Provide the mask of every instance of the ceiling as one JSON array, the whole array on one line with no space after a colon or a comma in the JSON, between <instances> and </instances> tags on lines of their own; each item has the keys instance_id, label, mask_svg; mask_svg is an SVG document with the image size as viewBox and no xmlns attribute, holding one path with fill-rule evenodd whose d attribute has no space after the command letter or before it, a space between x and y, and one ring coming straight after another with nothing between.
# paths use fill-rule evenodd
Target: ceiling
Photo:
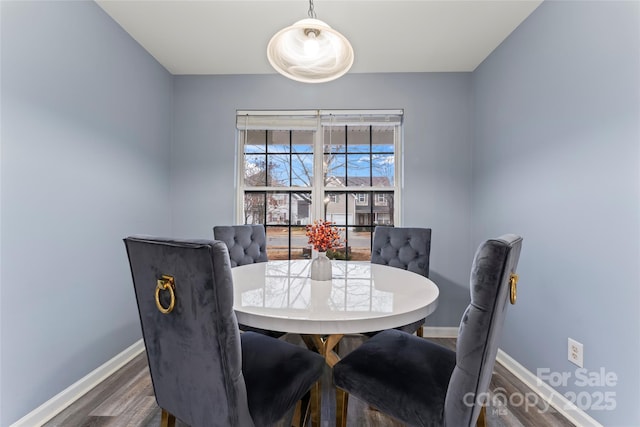
<instances>
[{"instance_id":1,"label":"ceiling","mask_svg":"<svg viewBox=\"0 0 640 427\"><path fill-rule=\"evenodd\" d=\"M355 61L350 73L419 72L472 72L543 0L409 0L314 0L314 6L317 17L345 35L351 41L355 54ZM172 74L262 74L275 73L266 57L266 47L269 40L278 30L306 17L309 7L308 0L273 1L266 0L96 0L97 4Z\"/></svg>"}]
</instances>

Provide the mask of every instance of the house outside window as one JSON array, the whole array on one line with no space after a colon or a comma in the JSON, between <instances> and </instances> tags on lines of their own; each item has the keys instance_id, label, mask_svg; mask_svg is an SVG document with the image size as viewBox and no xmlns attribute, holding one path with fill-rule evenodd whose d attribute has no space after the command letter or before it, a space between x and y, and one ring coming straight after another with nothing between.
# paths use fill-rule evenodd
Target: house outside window
<instances>
[{"instance_id":1,"label":"house outside window","mask_svg":"<svg viewBox=\"0 0 640 427\"><path fill-rule=\"evenodd\" d=\"M367 194L365 193L358 193L356 196L356 203L359 205L366 205L367 201Z\"/></svg>"},{"instance_id":2,"label":"house outside window","mask_svg":"<svg viewBox=\"0 0 640 427\"><path fill-rule=\"evenodd\" d=\"M402 111L307 111L283 112L237 111L238 145L238 175L237 222L249 224L259 223L265 225L267 236L267 251L270 259L295 259L311 257L311 251L304 233L306 225L317 219L324 219L334 222L341 230L346 245L329 256L358 260L370 260L373 231L376 225L399 225L397 219L400 206L400 167Z\"/></svg>"}]
</instances>

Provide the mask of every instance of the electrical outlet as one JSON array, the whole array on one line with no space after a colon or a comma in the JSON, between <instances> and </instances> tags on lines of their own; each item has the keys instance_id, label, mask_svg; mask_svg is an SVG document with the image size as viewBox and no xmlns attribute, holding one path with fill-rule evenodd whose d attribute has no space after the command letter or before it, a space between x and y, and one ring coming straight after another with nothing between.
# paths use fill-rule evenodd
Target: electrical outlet
<instances>
[{"instance_id":1,"label":"electrical outlet","mask_svg":"<svg viewBox=\"0 0 640 427\"><path fill-rule=\"evenodd\" d=\"M583 344L576 341L568 337L568 360L581 368L583 367Z\"/></svg>"}]
</instances>

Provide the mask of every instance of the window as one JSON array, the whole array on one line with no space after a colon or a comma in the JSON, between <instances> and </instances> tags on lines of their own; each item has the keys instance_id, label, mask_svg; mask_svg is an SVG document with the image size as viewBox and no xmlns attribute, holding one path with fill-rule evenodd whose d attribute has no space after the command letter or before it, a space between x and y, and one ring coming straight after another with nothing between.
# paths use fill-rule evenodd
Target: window
<instances>
[{"instance_id":1,"label":"window","mask_svg":"<svg viewBox=\"0 0 640 427\"><path fill-rule=\"evenodd\" d=\"M402 111L363 111L237 112L238 142L238 223L264 223L267 234L267 250L270 259L307 258L312 254L305 235L305 225L322 218L333 222L344 231L345 247L333 253L334 257L369 261L373 231L376 225L396 225L397 212L400 205L399 176Z\"/></svg>"}]
</instances>

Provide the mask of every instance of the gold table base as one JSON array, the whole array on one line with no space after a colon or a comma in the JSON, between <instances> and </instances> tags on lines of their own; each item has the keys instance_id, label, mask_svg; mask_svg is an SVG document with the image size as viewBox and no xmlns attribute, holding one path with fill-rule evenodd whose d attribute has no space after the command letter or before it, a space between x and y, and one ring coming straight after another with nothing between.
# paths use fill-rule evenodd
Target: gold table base
<instances>
[{"instance_id":1,"label":"gold table base","mask_svg":"<svg viewBox=\"0 0 640 427\"><path fill-rule=\"evenodd\" d=\"M300 335L309 349L317 352L324 357L328 366L332 368L340 359L339 355L336 353L335 348L343 337L343 334L334 334L330 335ZM346 422L348 398L348 393L336 387L336 427L346 427ZM311 419L313 427L320 427L321 385L317 383L312 387L311 394Z\"/></svg>"}]
</instances>

